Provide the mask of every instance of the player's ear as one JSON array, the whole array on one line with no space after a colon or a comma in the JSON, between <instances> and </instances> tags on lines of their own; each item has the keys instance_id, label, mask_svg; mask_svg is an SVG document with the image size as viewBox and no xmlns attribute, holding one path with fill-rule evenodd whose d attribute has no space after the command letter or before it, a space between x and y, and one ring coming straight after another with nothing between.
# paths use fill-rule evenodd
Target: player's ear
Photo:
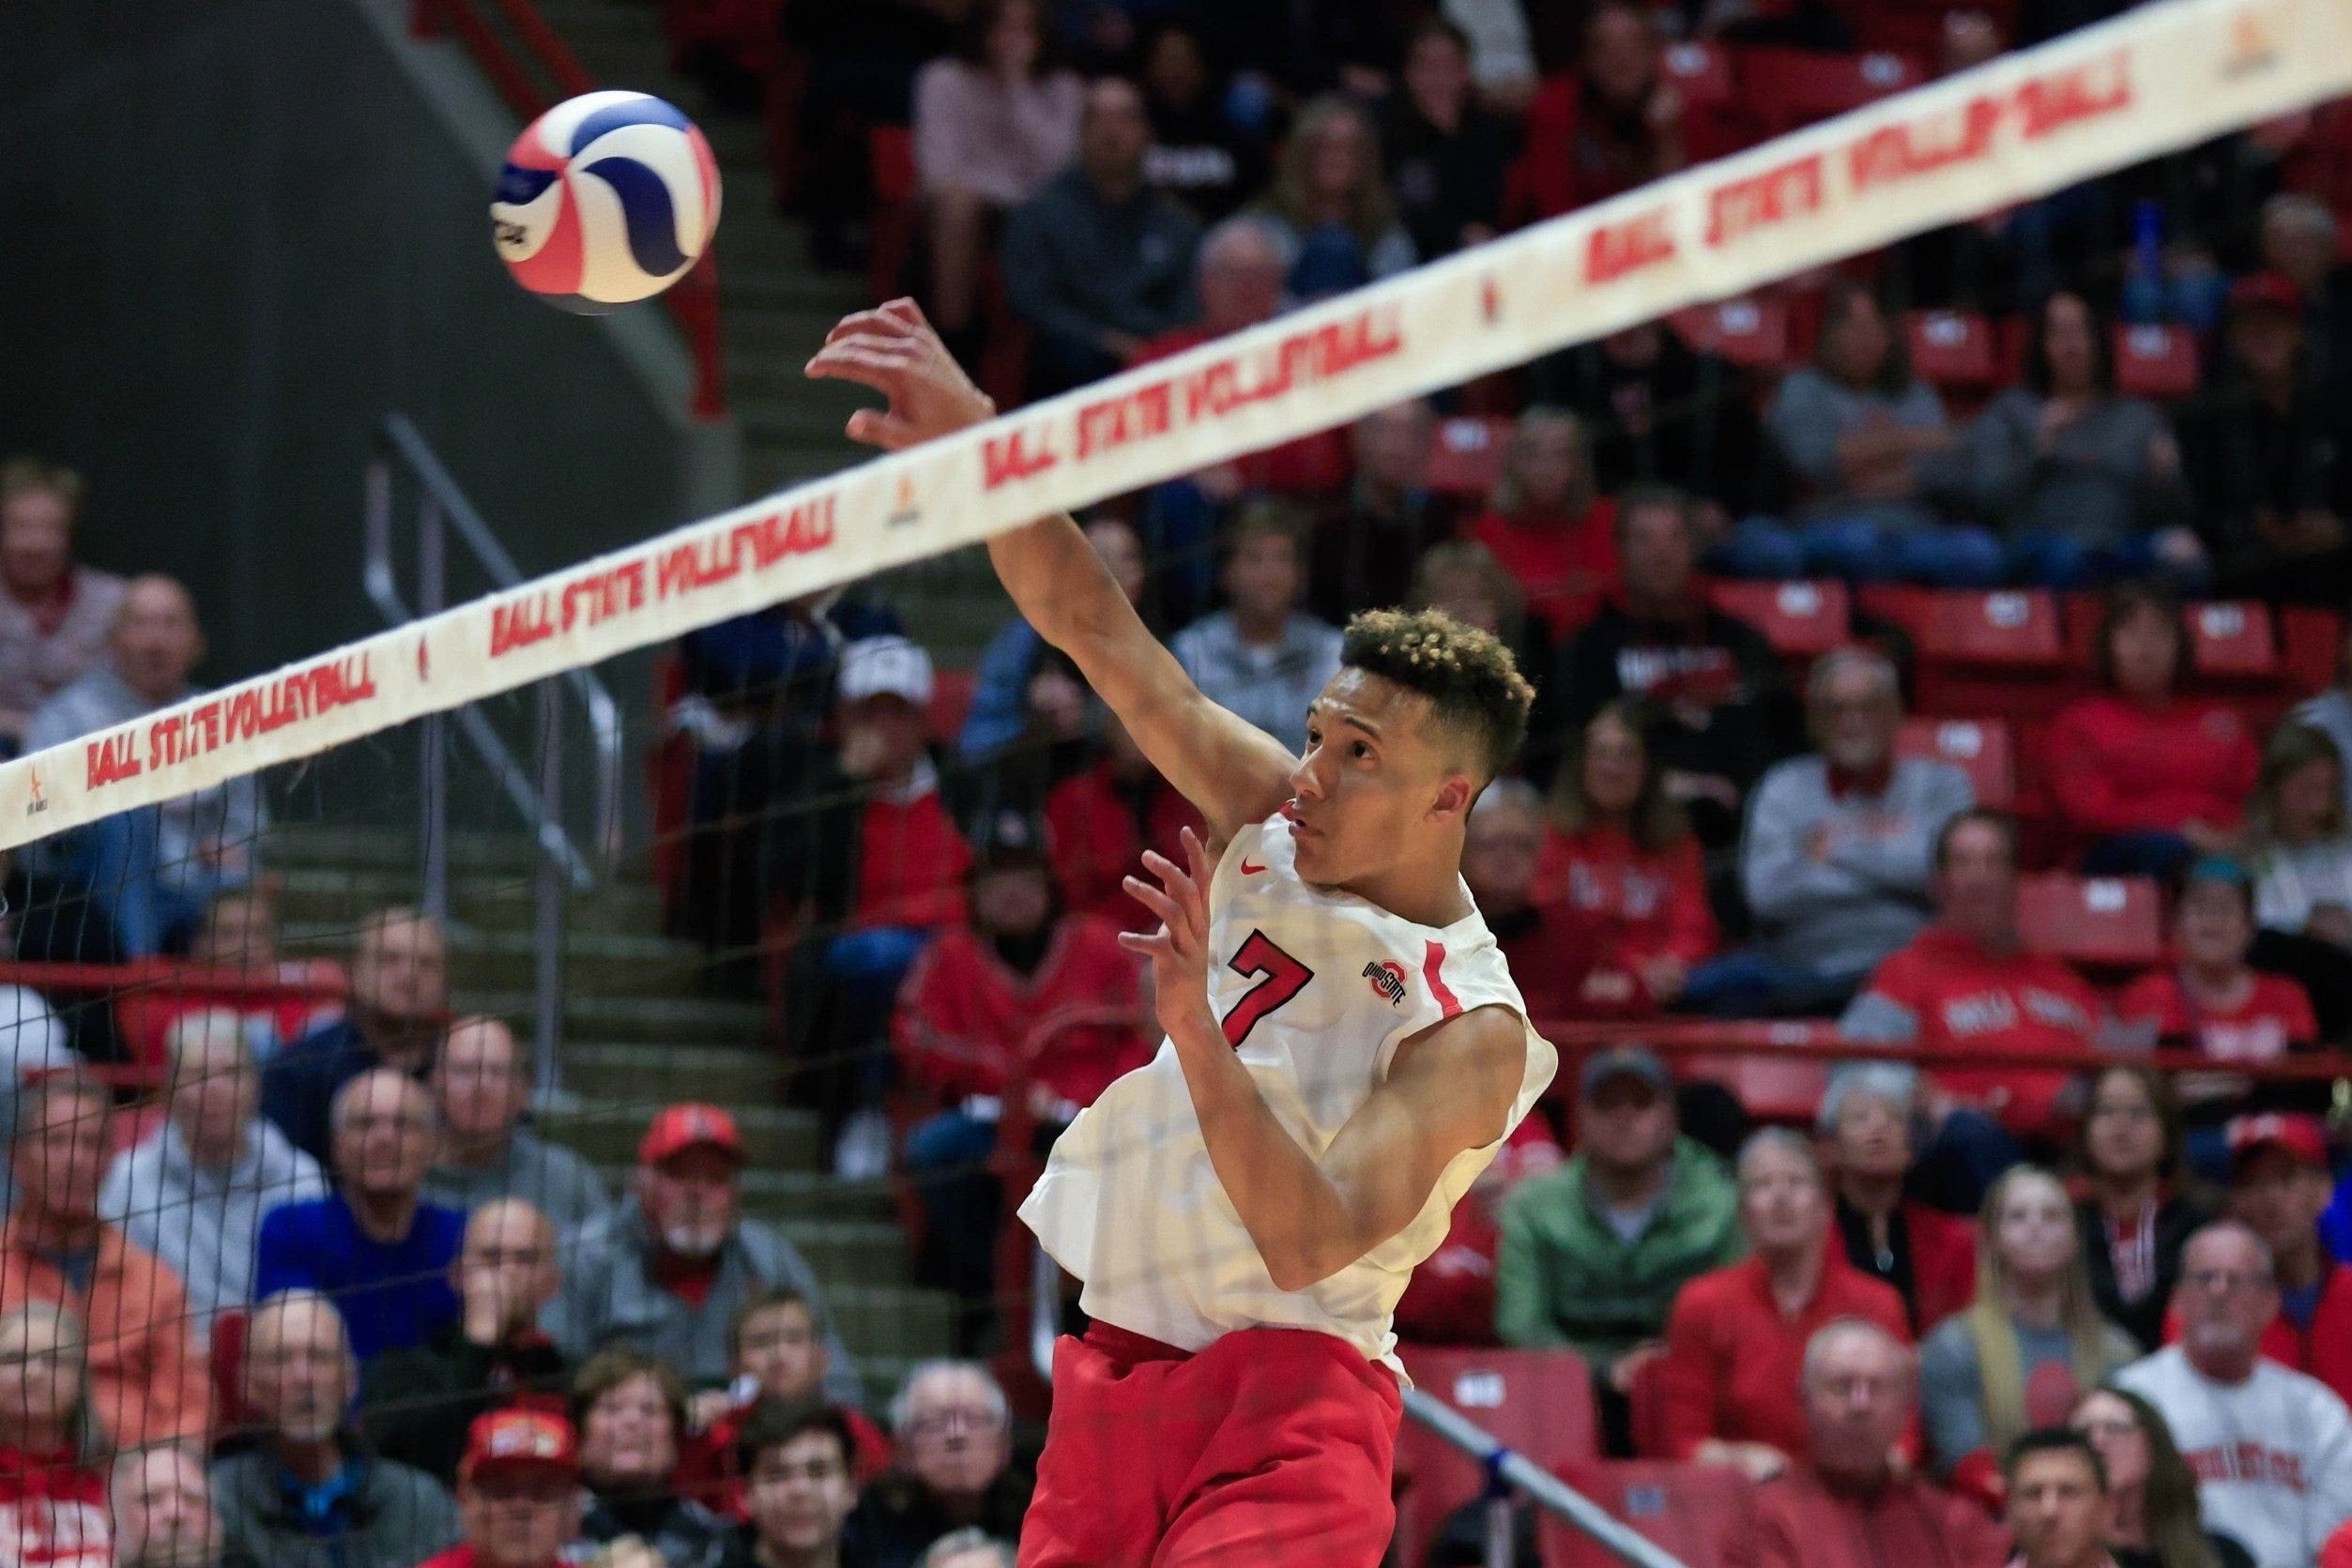
<instances>
[{"instance_id":1,"label":"player's ear","mask_svg":"<svg viewBox=\"0 0 2352 1568\"><path fill-rule=\"evenodd\" d=\"M1441 819L1448 819L1465 815L1478 793L1477 786L1466 772L1451 771L1441 781L1431 806L1432 814Z\"/></svg>"}]
</instances>

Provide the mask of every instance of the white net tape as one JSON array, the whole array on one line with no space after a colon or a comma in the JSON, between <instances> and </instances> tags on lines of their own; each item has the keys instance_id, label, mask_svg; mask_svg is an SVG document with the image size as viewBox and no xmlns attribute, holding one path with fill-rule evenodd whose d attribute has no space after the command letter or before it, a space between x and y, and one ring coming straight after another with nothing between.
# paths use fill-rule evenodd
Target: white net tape
<instances>
[{"instance_id":1,"label":"white net tape","mask_svg":"<svg viewBox=\"0 0 2352 1568\"><path fill-rule=\"evenodd\" d=\"M0 766L0 848L139 807L727 619L1344 421L1368 410L2033 196L2352 90L2352 0L2167 0L1407 273L913 449L874 461L119 726Z\"/></svg>"}]
</instances>

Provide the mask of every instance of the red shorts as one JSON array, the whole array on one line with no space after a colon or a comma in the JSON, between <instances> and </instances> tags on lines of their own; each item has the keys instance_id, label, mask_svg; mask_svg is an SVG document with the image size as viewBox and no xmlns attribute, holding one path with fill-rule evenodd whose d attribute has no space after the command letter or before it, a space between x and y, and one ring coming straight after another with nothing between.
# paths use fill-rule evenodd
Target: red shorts
<instances>
[{"instance_id":1,"label":"red shorts","mask_svg":"<svg viewBox=\"0 0 2352 1568\"><path fill-rule=\"evenodd\" d=\"M1021 1533L1018 1568L1178 1568L1212 1564L1292 1568L1377 1568L1394 1531L1391 1471L1401 1402L1395 1376L1340 1338L1310 1331L1262 1328L1229 1332L1194 1355L1098 1322L1082 1341L1065 1336L1055 1347L1052 1408L1035 1490Z\"/></svg>"}]
</instances>

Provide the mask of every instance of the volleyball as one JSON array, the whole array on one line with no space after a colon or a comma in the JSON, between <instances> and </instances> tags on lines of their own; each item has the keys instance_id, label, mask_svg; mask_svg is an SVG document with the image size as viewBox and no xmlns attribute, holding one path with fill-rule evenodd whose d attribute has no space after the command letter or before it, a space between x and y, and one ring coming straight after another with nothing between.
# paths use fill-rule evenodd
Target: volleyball
<instances>
[{"instance_id":1,"label":"volleyball","mask_svg":"<svg viewBox=\"0 0 2352 1568\"><path fill-rule=\"evenodd\" d=\"M721 195L715 162L704 136L683 113L662 99L632 90L587 93L553 107L526 129L512 145L491 206L495 249L524 288L564 309L592 314L660 294L686 272L706 251L716 229Z\"/></svg>"}]
</instances>

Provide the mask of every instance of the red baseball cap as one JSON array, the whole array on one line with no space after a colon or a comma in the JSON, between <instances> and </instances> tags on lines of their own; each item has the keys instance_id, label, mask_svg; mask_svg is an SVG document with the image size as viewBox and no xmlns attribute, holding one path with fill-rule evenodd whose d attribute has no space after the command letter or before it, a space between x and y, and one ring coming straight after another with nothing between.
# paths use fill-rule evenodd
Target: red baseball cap
<instances>
[{"instance_id":1,"label":"red baseball cap","mask_svg":"<svg viewBox=\"0 0 2352 1568\"><path fill-rule=\"evenodd\" d=\"M2301 1162L2326 1169L2329 1164L2324 1127L2316 1117L2299 1113L2266 1113L2235 1118L2226 1124L2227 1142L2233 1166L2256 1149L2273 1144Z\"/></svg>"},{"instance_id":2,"label":"red baseball cap","mask_svg":"<svg viewBox=\"0 0 2352 1568\"><path fill-rule=\"evenodd\" d=\"M475 1418L468 1428L466 1444L459 1468L459 1478L469 1481L489 1470L511 1471L534 1469L575 1478L580 1471L576 1439L572 1423L562 1416L542 1409L508 1408L488 1411Z\"/></svg>"},{"instance_id":3,"label":"red baseball cap","mask_svg":"<svg viewBox=\"0 0 2352 1568\"><path fill-rule=\"evenodd\" d=\"M2264 271L2248 275L2236 281L2228 290L2228 305L2233 312L2266 307L2299 315L2304 308L2300 295L2289 278L2273 271Z\"/></svg>"},{"instance_id":4,"label":"red baseball cap","mask_svg":"<svg viewBox=\"0 0 2352 1568\"><path fill-rule=\"evenodd\" d=\"M723 1108L704 1103L681 1103L666 1106L654 1116L638 1147L638 1163L651 1165L690 1148L714 1147L741 1160L745 1154L740 1133L731 1115Z\"/></svg>"}]
</instances>

